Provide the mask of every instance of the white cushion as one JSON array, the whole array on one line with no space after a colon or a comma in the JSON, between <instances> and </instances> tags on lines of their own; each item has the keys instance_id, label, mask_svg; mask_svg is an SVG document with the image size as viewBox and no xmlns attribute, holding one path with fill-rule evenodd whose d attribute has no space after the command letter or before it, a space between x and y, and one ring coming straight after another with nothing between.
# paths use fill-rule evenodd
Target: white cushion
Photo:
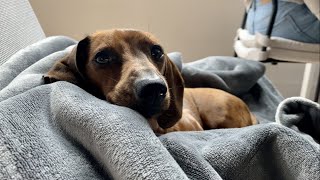
<instances>
[{"instance_id":1,"label":"white cushion","mask_svg":"<svg viewBox=\"0 0 320 180\"><path fill-rule=\"evenodd\" d=\"M270 39L266 36L259 33L255 35L251 35L247 30L242 29L238 29L237 34L234 45L234 49L239 57L252 60L261 61L265 60L269 58L280 60L296 62L300 62L313 63L320 61L320 44L303 43L296 41L278 37L271 37ZM263 53L262 49L263 45L267 47L267 51Z\"/></svg>"}]
</instances>

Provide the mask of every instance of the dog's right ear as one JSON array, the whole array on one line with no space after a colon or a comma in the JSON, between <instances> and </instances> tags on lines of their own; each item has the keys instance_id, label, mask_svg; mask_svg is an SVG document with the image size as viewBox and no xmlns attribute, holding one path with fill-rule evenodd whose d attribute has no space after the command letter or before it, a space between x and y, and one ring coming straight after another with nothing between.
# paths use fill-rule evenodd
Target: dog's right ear
<instances>
[{"instance_id":1,"label":"dog's right ear","mask_svg":"<svg viewBox=\"0 0 320 180\"><path fill-rule=\"evenodd\" d=\"M164 56L166 57L165 61L165 65L164 76L165 77L168 84L168 86L170 94L170 103L169 108L165 111L157 118L159 126L164 129L172 127L177 121L179 121L182 116L183 97L184 91L184 81L178 68L169 58L168 56Z\"/></svg>"},{"instance_id":2,"label":"dog's right ear","mask_svg":"<svg viewBox=\"0 0 320 180\"><path fill-rule=\"evenodd\" d=\"M86 37L78 43L78 45L66 56L54 64L47 74L43 76L44 82L46 84L52 83L58 81L67 81L74 84L79 85L82 81L83 83L83 79L85 76L85 65L88 58L90 39L89 37Z\"/></svg>"}]
</instances>

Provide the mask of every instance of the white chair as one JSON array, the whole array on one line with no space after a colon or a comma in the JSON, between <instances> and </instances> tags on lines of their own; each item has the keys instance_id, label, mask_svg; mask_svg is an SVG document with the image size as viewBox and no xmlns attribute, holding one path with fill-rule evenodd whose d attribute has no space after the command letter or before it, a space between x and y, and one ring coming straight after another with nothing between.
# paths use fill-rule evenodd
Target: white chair
<instances>
[{"instance_id":1,"label":"white chair","mask_svg":"<svg viewBox=\"0 0 320 180\"><path fill-rule=\"evenodd\" d=\"M273 0L273 9L270 20L269 26L266 35L258 33L254 35L250 34L245 28L247 13L245 13L241 28L238 29L234 44L235 55L245 59L258 61L265 62L271 62L272 64L276 64L279 62L286 62L307 63L305 69L304 76L301 89L300 96L319 101L319 97L320 75L319 71L320 53L320 44L304 43L288 39L277 37L272 37L271 35L277 12L278 8L278 4L277 0ZM315 88L312 86L316 84Z\"/></svg>"}]
</instances>

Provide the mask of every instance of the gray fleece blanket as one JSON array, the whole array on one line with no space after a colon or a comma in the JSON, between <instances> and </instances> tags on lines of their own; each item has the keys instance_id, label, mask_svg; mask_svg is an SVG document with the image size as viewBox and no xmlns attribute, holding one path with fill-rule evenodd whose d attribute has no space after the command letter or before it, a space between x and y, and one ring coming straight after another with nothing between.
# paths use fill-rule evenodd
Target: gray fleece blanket
<instances>
[{"instance_id":1,"label":"gray fleece blanket","mask_svg":"<svg viewBox=\"0 0 320 180\"><path fill-rule=\"evenodd\" d=\"M131 109L110 104L91 95L75 85L65 82L57 82L52 84L44 85L42 78L54 62L68 53L76 42L66 37L50 37L20 51L0 67L0 179L180 179L318 179L320 175L320 148L314 135L309 136L307 131L301 132L300 128L291 129L293 123L283 124L275 123L275 117L278 105L283 99L277 91L263 74L265 69L261 63L226 57L209 57L195 62L183 64L179 53L168 54L180 68L185 79L187 86L192 87L202 86L220 88L237 95L246 102L261 124L243 128L210 130L201 132L175 132L157 137L152 131L143 117ZM310 126L319 125L319 114L316 109L311 120L301 114L310 114L312 107L301 105L305 107L299 111L299 120ZM289 122L298 116L284 115L291 111L278 111L277 116L280 122ZM318 123L310 124L314 120Z\"/></svg>"}]
</instances>

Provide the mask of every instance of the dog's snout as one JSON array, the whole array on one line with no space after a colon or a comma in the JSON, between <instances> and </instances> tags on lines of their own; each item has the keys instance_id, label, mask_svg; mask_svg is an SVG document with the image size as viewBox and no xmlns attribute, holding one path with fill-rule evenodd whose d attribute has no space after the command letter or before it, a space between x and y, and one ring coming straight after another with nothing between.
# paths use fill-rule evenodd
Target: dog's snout
<instances>
[{"instance_id":1,"label":"dog's snout","mask_svg":"<svg viewBox=\"0 0 320 180\"><path fill-rule=\"evenodd\" d=\"M160 80L141 80L136 83L136 94L139 100L145 101L150 103L153 104L157 104L157 101L161 102L165 96L167 91L167 88L164 82Z\"/></svg>"},{"instance_id":2,"label":"dog's snout","mask_svg":"<svg viewBox=\"0 0 320 180\"><path fill-rule=\"evenodd\" d=\"M164 81L160 79L155 80L151 80L145 79L144 80L140 80L135 83L135 93L139 104L139 108L141 113L148 117L160 112L161 110L161 106L166 96L167 91L167 87Z\"/></svg>"}]
</instances>

